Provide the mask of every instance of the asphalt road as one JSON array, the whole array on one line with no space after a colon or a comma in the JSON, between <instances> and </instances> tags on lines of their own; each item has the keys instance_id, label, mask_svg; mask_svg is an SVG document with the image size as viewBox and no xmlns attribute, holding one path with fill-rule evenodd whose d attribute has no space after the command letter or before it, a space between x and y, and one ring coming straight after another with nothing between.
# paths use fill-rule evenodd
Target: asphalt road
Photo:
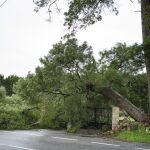
<instances>
[{"instance_id":1,"label":"asphalt road","mask_svg":"<svg viewBox=\"0 0 150 150\"><path fill-rule=\"evenodd\" d=\"M122 142L108 139L100 138L83 137L75 135L69 135L62 131L45 130L41 130L35 131L37 130L33 130L31 131L28 130L24 131L0 131L0 150L150 150L150 144L136 143L134 143Z\"/></svg>"}]
</instances>

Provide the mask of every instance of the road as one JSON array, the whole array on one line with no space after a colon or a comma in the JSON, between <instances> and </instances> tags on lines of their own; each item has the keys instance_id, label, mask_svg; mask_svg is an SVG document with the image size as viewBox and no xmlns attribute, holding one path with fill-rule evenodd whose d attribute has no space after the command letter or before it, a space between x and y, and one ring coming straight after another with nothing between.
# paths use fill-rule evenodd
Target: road
<instances>
[{"instance_id":1,"label":"road","mask_svg":"<svg viewBox=\"0 0 150 150\"><path fill-rule=\"evenodd\" d=\"M43 130L35 130L15 131L2 131L1 129L0 134L0 150L150 150L150 144L134 143L122 142L109 139L100 138L82 137L77 135L73 135L67 134L63 131Z\"/></svg>"}]
</instances>

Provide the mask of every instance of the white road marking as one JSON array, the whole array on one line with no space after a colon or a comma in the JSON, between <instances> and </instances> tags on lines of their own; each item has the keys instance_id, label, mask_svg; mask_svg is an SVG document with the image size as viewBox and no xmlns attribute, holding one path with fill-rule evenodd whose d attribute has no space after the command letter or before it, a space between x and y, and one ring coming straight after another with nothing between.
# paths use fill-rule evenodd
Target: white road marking
<instances>
[{"instance_id":1,"label":"white road marking","mask_svg":"<svg viewBox=\"0 0 150 150\"><path fill-rule=\"evenodd\" d=\"M34 136L45 136L41 134L30 133L25 133L23 134Z\"/></svg>"},{"instance_id":2,"label":"white road marking","mask_svg":"<svg viewBox=\"0 0 150 150\"><path fill-rule=\"evenodd\" d=\"M105 143L94 142L90 142L93 144L97 144L110 146L114 146L119 147L120 145L113 144Z\"/></svg>"},{"instance_id":3,"label":"white road marking","mask_svg":"<svg viewBox=\"0 0 150 150\"><path fill-rule=\"evenodd\" d=\"M0 144L2 146L7 146L8 147L21 149L28 150L36 150L34 149L23 147L17 146L4 144Z\"/></svg>"},{"instance_id":4,"label":"white road marking","mask_svg":"<svg viewBox=\"0 0 150 150\"><path fill-rule=\"evenodd\" d=\"M31 133L22 133L26 135L37 136L45 136L43 134L39 134ZM3 131L1 132L12 133L13 134L14 132L14 134L18 132L12 131Z\"/></svg>"},{"instance_id":5,"label":"white road marking","mask_svg":"<svg viewBox=\"0 0 150 150\"><path fill-rule=\"evenodd\" d=\"M140 150L150 150L150 149L139 148L135 148L135 149Z\"/></svg>"},{"instance_id":6,"label":"white road marking","mask_svg":"<svg viewBox=\"0 0 150 150\"><path fill-rule=\"evenodd\" d=\"M53 137L51 138L58 139L65 140L78 141L78 139L67 138L59 137Z\"/></svg>"},{"instance_id":7,"label":"white road marking","mask_svg":"<svg viewBox=\"0 0 150 150\"><path fill-rule=\"evenodd\" d=\"M1 132L12 133L16 133L18 132L12 131L3 131Z\"/></svg>"}]
</instances>

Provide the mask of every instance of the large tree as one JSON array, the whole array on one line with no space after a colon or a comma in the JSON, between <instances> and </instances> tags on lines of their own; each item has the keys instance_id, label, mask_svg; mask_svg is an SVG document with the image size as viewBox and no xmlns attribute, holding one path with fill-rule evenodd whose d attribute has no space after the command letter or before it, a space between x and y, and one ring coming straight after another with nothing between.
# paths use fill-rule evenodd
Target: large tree
<instances>
[{"instance_id":1,"label":"large tree","mask_svg":"<svg viewBox=\"0 0 150 150\"><path fill-rule=\"evenodd\" d=\"M148 0L141 0L141 8L142 24L142 29L143 39L144 47L145 61L147 73L148 89L148 93L149 109L149 113L150 111L150 1Z\"/></svg>"},{"instance_id":2,"label":"large tree","mask_svg":"<svg viewBox=\"0 0 150 150\"><path fill-rule=\"evenodd\" d=\"M115 6L115 0L82 0L84 1L76 0L70 0L69 3L69 7L68 12L65 13L65 23L68 27L73 29L73 31L77 28L83 28L96 22L102 20L102 16L101 14L103 10L103 9L107 8L112 11L116 13L118 13L118 12ZM148 87L148 93L149 104L150 102L150 60L149 41L148 41L150 34L150 27L149 23L150 13L150 1L146 0L142 0L141 5L142 22L143 32L143 39L144 41L143 48L145 56L145 62L147 71ZM118 93L113 90L112 89L107 87L108 88L99 89L102 94L107 97L113 100L116 104L117 105L124 109L133 117L137 120L140 121L144 121L147 117L136 107ZM39 8L48 6L49 13L50 11L51 13L51 8L54 3L56 4L57 0L38 0L33 2L37 5L36 11L37 10L38 12Z\"/></svg>"}]
</instances>

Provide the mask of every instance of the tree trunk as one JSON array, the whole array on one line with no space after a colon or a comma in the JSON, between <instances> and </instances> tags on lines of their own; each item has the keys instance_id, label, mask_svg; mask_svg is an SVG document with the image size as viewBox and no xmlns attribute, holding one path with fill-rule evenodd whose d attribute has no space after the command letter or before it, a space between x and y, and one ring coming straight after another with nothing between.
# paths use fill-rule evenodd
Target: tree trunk
<instances>
[{"instance_id":1,"label":"tree trunk","mask_svg":"<svg viewBox=\"0 0 150 150\"><path fill-rule=\"evenodd\" d=\"M150 0L141 0L141 12L142 24L142 28L143 42L147 41L148 37L150 40ZM145 57L145 61L147 74L148 88L148 97L149 109L148 107L149 111L148 111L150 114L150 49L144 49Z\"/></svg>"},{"instance_id":2,"label":"tree trunk","mask_svg":"<svg viewBox=\"0 0 150 150\"><path fill-rule=\"evenodd\" d=\"M105 97L106 97L112 101L114 105L115 105L121 108L122 109L123 109L132 117L137 121L142 122L149 124L150 124L150 117L134 105L127 99L125 98L117 92L108 87L103 87L105 88L96 89Z\"/></svg>"}]
</instances>

